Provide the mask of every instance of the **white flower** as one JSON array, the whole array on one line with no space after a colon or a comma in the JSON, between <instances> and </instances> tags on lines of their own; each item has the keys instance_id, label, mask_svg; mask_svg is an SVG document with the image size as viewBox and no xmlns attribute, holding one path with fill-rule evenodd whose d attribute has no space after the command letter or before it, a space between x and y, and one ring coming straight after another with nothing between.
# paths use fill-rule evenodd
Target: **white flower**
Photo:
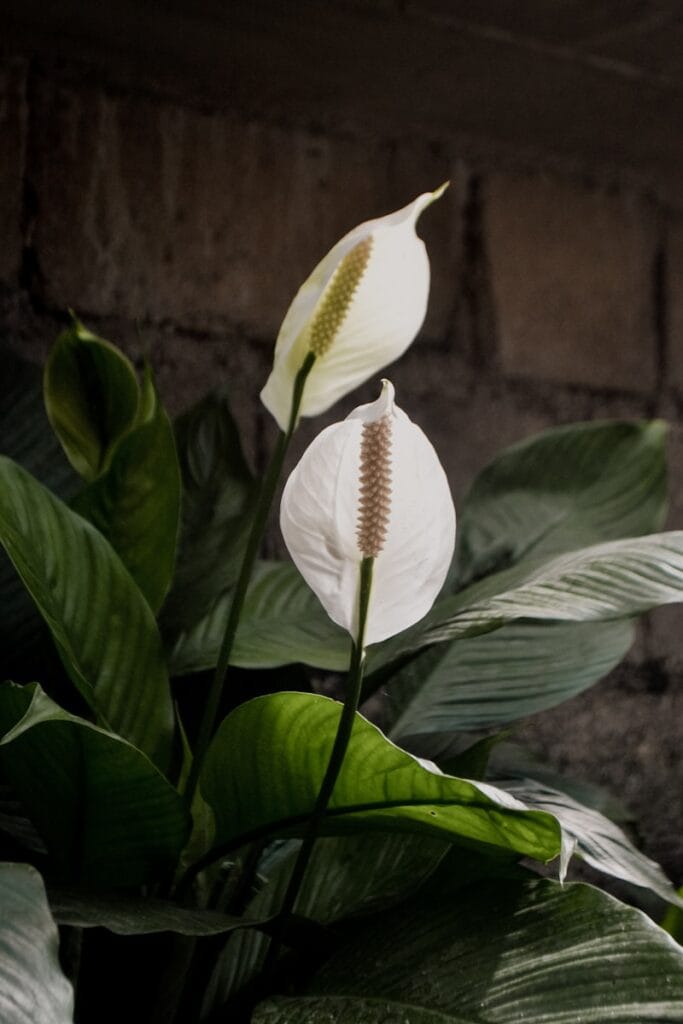
<instances>
[{"instance_id":1,"label":"white flower","mask_svg":"<svg viewBox=\"0 0 683 1024\"><path fill-rule=\"evenodd\" d=\"M421 619L431 607L445 579L453 554L455 539L455 512L446 476L434 449L424 433L394 403L394 387L386 380L376 402L358 407L344 421L325 428L307 449L286 483L281 506L281 528L291 558L332 619L356 637L360 567L363 558L374 557L373 577L364 643L373 644L396 634Z\"/></svg>"},{"instance_id":2,"label":"white flower","mask_svg":"<svg viewBox=\"0 0 683 1024\"><path fill-rule=\"evenodd\" d=\"M327 410L334 402L403 354L421 328L427 307L430 272L425 246L414 230L419 214L444 192L446 185L432 193L421 194L410 204L393 214L363 223L344 236L321 261L297 293L285 317L276 342L273 368L260 397L283 431L288 430L294 380L309 351L317 356L306 382L299 415L312 416Z\"/></svg>"}]
</instances>

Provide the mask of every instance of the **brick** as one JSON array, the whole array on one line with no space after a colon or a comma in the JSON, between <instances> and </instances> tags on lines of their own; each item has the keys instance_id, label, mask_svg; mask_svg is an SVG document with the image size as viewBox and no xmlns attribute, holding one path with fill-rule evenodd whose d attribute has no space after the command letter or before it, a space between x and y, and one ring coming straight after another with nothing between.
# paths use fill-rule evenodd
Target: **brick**
<instances>
[{"instance_id":1,"label":"brick","mask_svg":"<svg viewBox=\"0 0 683 1024\"><path fill-rule=\"evenodd\" d=\"M668 228L666 301L668 325L667 352L667 366L669 382L679 393L683 395L683 218L679 216L671 218Z\"/></svg>"},{"instance_id":2,"label":"brick","mask_svg":"<svg viewBox=\"0 0 683 1024\"><path fill-rule=\"evenodd\" d=\"M387 211L390 149L377 143L324 138L309 132L284 130L255 123L243 124L221 115L200 113L165 103L108 96L94 89L79 90L45 81L37 91L34 121L38 139L31 175L38 191L39 211L35 239L49 305L73 306L88 313L171 320L184 325L221 328L227 322L241 325L252 334L273 337L297 288L330 246L356 223Z\"/></svg>"},{"instance_id":3,"label":"brick","mask_svg":"<svg viewBox=\"0 0 683 1024\"><path fill-rule=\"evenodd\" d=\"M656 376L653 298L653 270L656 241L655 223L641 207L620 197L581 190L570 184L538 177L510 177L493 174L486 184L484 220L498 325L501 368L507 376L646 393L654 387Z\"/></svg>"},{"instance_id":4,"label":"brick","mask_svg":"<svg viewBox=\"0 0 683 1024\"><path fill-rule=\"evenodd\" d=\"M19 58L6 60L0 67L0 237L0 281L16 285L21 263L22 249L21 219L22 214L24 159L27 114L25 98L26 63Z\"/></svg>"}]
</instances>

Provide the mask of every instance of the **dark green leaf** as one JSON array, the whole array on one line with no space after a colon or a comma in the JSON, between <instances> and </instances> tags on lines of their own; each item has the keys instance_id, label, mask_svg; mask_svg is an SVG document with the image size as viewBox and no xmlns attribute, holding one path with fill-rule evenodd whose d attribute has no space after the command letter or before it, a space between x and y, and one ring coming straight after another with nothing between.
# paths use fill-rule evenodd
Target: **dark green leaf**
<instances>
[{"instance_id":1,"label":"dark green leaf","mask_svg":"<svg viewBox=\"0 0 683 1024\"><path fill-rule=\"evenodd\" d=\"M0 452L16 461L62 498L68 499L75 494L80 485L80 481L67 460L47 418L43 398L41 370L37 366L9 353L2 353L3 373L0 377Z\"/></svg>"},{"instance_id":2,"label":"dark green leaf","mask_svg":"<svg viewBox=\"0 0 683 1024\"><path fill-rule=\"evenodd\" d=\"M25 864L1 863L0 868L0 986L0 1019L3 1024L71 1024L73 1017L73 989L60 970L58 955L58 932L49 910L42 878L35 869Z\"/></svg>"},{"instance_id":3,"label":"dark green leaf","mask_svg":"<svg viewBox=\"0 0 683 1024\"><path fill-rule=\"evenodd\" d=\"M297 913L322 924L393 905L417 889L436 868L449 848L447 843L421 836L362 834L354 836L320 838L316 841L296 906ZM217 964L204 1008L205 1012L223 1003L257 974L263 963L269 940L263 933L254 930L241 932L231 937ZM250 902L247 911L251 917L270 917L279 911L299 847L298 842L288 841L277 845L259 864L259 876L263 885Z\"/></svg>"},{"instance_id":4,"label":"dark green leaf","mask_svg":"<svg viewBox=\"0 0 683 1024\"><path fill-rule=\"evenodd\" d=\"M683 910L678 906L671 906L668 910L662 923L662 926L679 944L683 945ZM678 891L679 900L683 901L683 886Z\"/></svg>"},{"instance_id":5,"label":"dark green leaf","mask_svg":"<svg viewBox=\"0 0 683 1024\"><path fill-rule=\"evenodd\" d=\"M173 730L173 711L159 634L152 612L117 555L101 534L9 459L0 456L0 539L49 627L68 674L105 727L123 735L165 768L169 761Z\"/></svg>"},{"instance_id":6,"label":"dark green leaf","mask_svg":"<svg viewBox=\"0 0 683 1024\"><path fill-rule=\"evenodd\" d=\"M485 736L473 742L470 734L462 733L419 734L403 740L400 745L414 755L432 760L447 774L477 780L486 780L488 763L495 748L506 739L506 733L496 733ZM433 739L436 743L437 750L431 749Z\"/></svg>"},{"instance_id":7,"label":"dark green leaf","mask_svg":"<svg viewBox=\"0 0 683 1024\"><path fill-rule=\"evenodd\" d=\"M53 867L61 877L79 882L123 886L158 880L174 868L190 827L180 796L143 753L122 739L58 708L35 683L24 688L5 683L0 688L0 761L5 774L45 842Z\"/></svg>"},{"instance_id":8,"label":"dark green leaf","mask_svg":"<svg viewBox=\"0 0 683 1024\"><path fill-rule=\"evenodd\" d=\"M247 595L230 663L243 668L268 668L299 662L330 670L348 669L350 654L350 636L329 619L318 600L292 564L262 561L258 566ZM217 602L211 612L191 629L180 634L171 655L171 670L174 675L213 667L216 662L231 599L230 593Z\"/></svg>"},{"instance_id":9,"label":"dark green leaf","mask_svg":"<svg viewBox=\"0 0 683 1024\"><path fill-rule=\"evenodd\" d=\"M479 730L514 721L563 702L595 683L621 661L632 643L633 627L628 620L616 620L608 622L574 623L516 623L485 635L436 646L421 653L389 681L387 706L391 737L397 737L426 732Z\"/></svg>"},{"instance_id":10,"label":"dark green leaf","mask_svg":"<svg viewBox=\"0 0 683 1024\"><path fill-rule=\"evenodd\" d=\"M567 794L531 779L495 783L529 806L548 811L558 819L570 841L576 844L576 851L586 862L599 871L638 886L648 888L663 899L683 906L683 900L679 899L672 884L667 878L659 865L637 850L618 826L594 809L583 805Z\"/></svg>"},{"instance_id":11,"label":"dark green leaf","mask_svg":"<svg viewBox=\"0 0 683 1024\"><path fill-rule=\"evenodd\" d=\"M73 504L74 510L94 524L114 548L154 611L158 610L170 586L174 564L180 512L180 477L172 427L155 391L151 376L148 370L143 383L146 416L120 441L113 454L107 472L81 492Z\"/></svg>"},{"instance_id":12,"label":"dark green leaf","mask_svg":"<svg viewBox=\"0 0 683 1024\"><path fill-rule=\"evenodd\" d=\"M216 935L247 928L255 928L264 921L224 914L216 911L184 906L174 903L150 897L133 897L119 894L51 888L48 893L51 912L58 924L82 928L101 927L120 935L136 935L169 932L190 936Z\"/></svg>"},{"instance_id":13,"label":"dark green leaf","mask_svg":"<svg viewBox=\"0 0 683 1024\"><path fill-rule=\"evenodd\" d=\"M238 574L249 524L247 515L254 483L243 454L237 429L231 414L226 396L212 393L175 422L175 433L183 486L181 539L174 582L164 607L162 618L164 631L174 638L181 629L190 629L209 612L219 597L232 587Z\"/></svg>"},{"instance_id":14,"label":"dark green leaf","mask_svg":"<svg viewBox=\"0 0 683 1024\"><path fill-rule=\"evenodd\" d=\"M459 514L455 576L460 586L529 557L548 557L608 540L660 531L665 514L666 476L664 444L666 425L661 422L612 422L584 423L558 427L524 441L501 453L475 480Z\"/></svg>"},{"instance_id":15,"label":"dark green leaf","mask_svg":"<svg viewBox=\"0 0 683 1024\"><path fill-rule=\"evenodd\" d=\"M61 334L51 351L45 368L44 385L45 403L49 419L72 466L87 480L94 480L107 470L116 446L135 423L140 399L139 387L133 366L118 349L90 332L75 319L73 325Z\"/></svg>"},{"instance_id":16,"label":"dark green leaf","mask_svg":"<svg viewBox=\"0 0 683 1024\"><path fill-rule=\"evenodd\" d=\"M547 862L559 853L559 827L550 815L532 813L489 786L451 778L432 771L388 741L379 730L357 714L347 754L320 832L330 835L369 831L413 832L456 842L472 843L524 854ZM341 704L323 697L297 693L279 693L247 702L231 713L218 730L205 761L200 787L216 818L216 846L241 842L245 836L265 834L300 835L314 806L338 726Z\"/></svg>"},{"instance_id":17,"label":"dark green leaf","mask_svg":"<svg viewBox=\"0 0 683 1024\"><path fill-rule=\"evenodd\" d=\"M51 428L45 412L42 389L42 374L39 368L6 352L3 356L3 373L0 377L0 452L16 461L64 500L69 500L79 488L80 481L68 462ZM8 557L0 550L0 644L6 674L12 674L24 667L30 672L43 667L44 648L53 649L47 630Z\"/></svg>"},{"instance_id":18,"label":"dark green leaf","mask_svg":"<svg viewBox=\"0 0 683 1024\"><path fill-rule=\"evenodd\" d=\"M481 881L451 895L441 885L357 931L314 980L305 996L273 999L255 1010L254 1024L418 1024L639 1024L648 1021L670 1024L683 1021L683 952L644 915L583 884L565 885L541 879L508 881Z\"/></svg>"},{"instance_id":19,"label":"dark green leaf","mask_svg":"<svg viewBox=\"0 0 683 1024\"><path fill-rule=\"evenodd\" d=\"M683 600L683 531L674 531L643 537L615 541L571 552L544 562L528 560L471 586L458 594L438 601L422 622L392 642L394 657L423 645L484 633L520 619L550 622L597 622L633 616L656 606Z\"/></svg>"}]
</instances>

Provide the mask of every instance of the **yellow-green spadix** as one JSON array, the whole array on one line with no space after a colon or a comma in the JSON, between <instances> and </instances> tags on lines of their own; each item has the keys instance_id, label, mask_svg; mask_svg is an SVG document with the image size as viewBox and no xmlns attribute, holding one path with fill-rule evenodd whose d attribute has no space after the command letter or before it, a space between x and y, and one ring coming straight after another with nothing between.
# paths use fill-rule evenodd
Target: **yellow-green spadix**
<instances>
[{"instance_id":1,"label":"yellow-green spadix","mask_svg":"<svg viewBox=\"0 0 683 1024\"><path fill-rule=\"evenodd\" d=\"M356 408L344 421L329 426L312 442L289 477L282 498L280 523L283 535L293 561L333 621L357 637L360 566L364 558L374 558L372 583L364 641L368 645L395 635L421 619L429 611L444 582L453 554L455 539L455 512L447 479L435 451L425 434L394 404L394 387L384 380L379 400Z\"/></svg>"},{"instance_id":2,"label":"yellow-green spadix","mask_svg":"<svg viewBox=\"0 0 683 1024\"><path fill-rule=\"evenodd\" d=\"M309 352L317 356L306 383L298 415L311 417L328 409L333 403L403 354L421 328L427 307L430 273L425 245L415 232L416 221L424 209L444 192L446 184L434 192L422 194L404 208L389 215L363 223L344 236L321 261L296 294L283 321L276 344L272 371L260 397L283 431L287 429L291 411L294 380Z\"/></svg>"}]
</instances>

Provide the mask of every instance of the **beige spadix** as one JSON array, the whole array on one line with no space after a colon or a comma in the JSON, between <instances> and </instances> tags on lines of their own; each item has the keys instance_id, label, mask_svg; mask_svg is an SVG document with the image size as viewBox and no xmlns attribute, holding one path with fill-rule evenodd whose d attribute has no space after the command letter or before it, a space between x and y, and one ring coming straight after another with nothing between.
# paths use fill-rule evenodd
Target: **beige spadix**
<instances>
[{"instance_id":1,"label":"beige spadix","mask_svg":"<svg viewBox=\"0 0 683 1024\"><path fill-rule=\"evenodd\" d=\"M305 385L299 416L312 416L327 410L334 402L403 354L421 327L426 312L430 279L429 262L424 244L414 230L421 212L444 193L445 185L431 193L424 193L399 211L358 225L338 242L322 260L296 294L283 321L276 344L272 371L260 397L283 431L288 428L295 377L310 352L317 357Z\"/></svg>"},{"instance_id":2,"label":"beige spadix","mask_svg":"<svg viewBox=\"0 0 683 1024\"><path fill-rule=\"evenodd\" d=\"M324 429L308 448L286 483L281 506L281 530L293 561L332 619L356 637L360 564L363 558L374 558L372 586L364 643L373 644L396 634L421 619L431 607L442 586L452 558L455 540L455 512L447 479L435 451L425 434L394 403L394 387L384 380L380 397L373 403L358 407L343 421Z\"/></svg>"}]
</instances>

